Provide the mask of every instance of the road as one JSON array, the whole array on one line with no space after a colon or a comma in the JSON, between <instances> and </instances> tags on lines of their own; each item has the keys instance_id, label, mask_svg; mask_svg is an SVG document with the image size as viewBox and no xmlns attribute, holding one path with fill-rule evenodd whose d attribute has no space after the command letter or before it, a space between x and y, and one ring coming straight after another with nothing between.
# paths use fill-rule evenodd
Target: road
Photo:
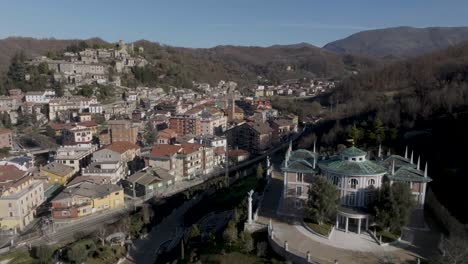
<instances>
[{"instance_id":1,"label":"road","mask_svg":"<svg viewBox=\"0 0 468 264\"><path fill-rule=\"evenodd\" d=\"M51 243L56 243L62 241L75 240L75 236L78 232L88 234L98 229L103 225L109 224L109 221L116 221L127 214L133 209L128 207L123 208L115 209L90 216L79 221L74 223L69 223L61 227L48 228L43 236L30 238L26 237L21 237L17 242L18 244L36 246L44 243L44 241Z\"/></svg>"},{"instance_id":2,"label":"road","mask_svg":"<svg viewBox=\"0 0 468 264\"><path fill-rule=\"evenodd\" d=\"M126 261L126 263L150 264L154 264L157 258L157 256L162 245L170 241L175 237L179 237L178 235L182 230L183 219L186 211L201 200L202 196L201 195L185 203L180 207L176 209L158 225L152 228L151 232L144 238L135 240L129 252L129 257Z\"/></svg>"}]
</instances>

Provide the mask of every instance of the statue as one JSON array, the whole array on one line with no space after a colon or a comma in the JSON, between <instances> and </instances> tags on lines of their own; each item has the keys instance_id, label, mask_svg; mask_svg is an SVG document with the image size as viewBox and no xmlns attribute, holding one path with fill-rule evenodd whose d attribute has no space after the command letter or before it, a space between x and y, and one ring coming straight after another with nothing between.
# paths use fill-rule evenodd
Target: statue
<instances>
[{"instance_id":1,"label":"statue","mask_svg":"<svg viewBox=\"0 0 468 264\"><path fill-rule=\"evenodd\" d=\"M248 193L248 222L250 225L253 221L252 214L252 202L253 198L252 197L254 193L253 189L252 191L251 189Z\"/></svg>"}]
</instances>

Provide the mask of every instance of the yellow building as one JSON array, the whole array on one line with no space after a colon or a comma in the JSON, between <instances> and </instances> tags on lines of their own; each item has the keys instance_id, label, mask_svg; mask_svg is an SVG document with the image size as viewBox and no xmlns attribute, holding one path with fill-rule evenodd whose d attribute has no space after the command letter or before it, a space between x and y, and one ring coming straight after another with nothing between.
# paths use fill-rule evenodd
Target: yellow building
<instances>
[{"instance_id":1,"label":"yellow building","mask_svg":"<svg viewBox=\"0 0 468 264\"><path fill-rule=\"evenodd\" d=\"M87 182L82 182L69 186L65 189L52 200L52 216L55 218L75 218L84 217L101 211L119 208L124 206L124 192L122 188L113 184L104 184L102 185L86 181Z\"/></svg>"},{"instance_id":2,"label":"yellow building","mask_svg":"<svg viewBox=\"0 0 468 264\"><path fill-rule=\"evenodd\" d=\"M244 112L241 108L236 106L235 108L234 115L234 119L237 120L243 120L245 116L244 113Z\"/></svg>"},{"instance_id":3,"label":"yellow building","mask_svg":"<svg viewBox=\"0 0 468 264\"><path fill-rule=\"evenodd\" d=\"M12 165L4 165L0 167L0 230L10 230L13 232L19 231L32 222L35 216L37 207L45 201L44 194L44 190L42 181L35 180L29 172L23 171Z\"/></svg>"},{"instance_id":4,"label":"yellow building","mask_svg":"<svg viewBox=\"0 0 468 264\"><path fill-rule=\"evenodd\" d=\"M52 162L40 168L40 177L47 178L47 179L50 184L59 184L66 185L66 184L73 175L74 173L74 168L60 163L54 162Z\"/></svg>"}]
</instances>

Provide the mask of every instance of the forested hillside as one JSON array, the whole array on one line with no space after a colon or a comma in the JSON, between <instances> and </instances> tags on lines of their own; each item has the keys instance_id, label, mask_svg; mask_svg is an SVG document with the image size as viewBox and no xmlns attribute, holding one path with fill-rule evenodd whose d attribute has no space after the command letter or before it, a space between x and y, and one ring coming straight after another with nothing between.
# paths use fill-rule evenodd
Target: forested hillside
<instances>
[{"instance_id":1,"label":"forested hillside","mask_svg":"<svg viewBox=\"0 0 468 264\"><path fill-rule=\"evenodd\" d=\"M403 27L398 27L394 28L388 28L371 30L359 32L343 39L331 42L325 45L324 49L339 53L354 54L359 54L376 58L395 59L402 59L421 55L450 47L461 43L468 40L468 27L433 27L425 28Z\"/></svg>"},{"instance_id":2,"label":"forested hillside","mask_svg":"<svg viewBox=\"0 0 468 264\"><path fill-rule=\"evenodd\" d=\"M192 81L216 83L220 80L233 80L245 85L261 82L276 83L281 80L306 77L325 78L342 78L349 75L353 72L359 72L379 65L379 61L360 56L336 54L307 44L265 47L220 46L207 49L194 49L169 46L142 40L134 43L135 47L143 47L144 51L141 55L145 56L151 64L143 68L133 69L132 73L123 77L124 84L132 86L141 84L150 86L167 85L190 87ZM88 47L101 46L112 46L112 44L97 38L86 40L69 40L18 38L7 38L0 41L0 73L6 74L15 55L23 53L26 59L41 55L47 55L54 58L67 49L75 47L80 49L79 45Z\"/></svg>"}]
</instances>

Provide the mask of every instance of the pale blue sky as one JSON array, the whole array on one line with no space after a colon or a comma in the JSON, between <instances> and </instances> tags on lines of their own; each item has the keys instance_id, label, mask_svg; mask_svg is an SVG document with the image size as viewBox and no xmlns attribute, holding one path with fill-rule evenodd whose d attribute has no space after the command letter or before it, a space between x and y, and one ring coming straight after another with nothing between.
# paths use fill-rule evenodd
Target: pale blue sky
<instances>
[{"instance_id":1,"label":"pale blue sky","mask_svg":"<svg viewBox=\"0 0 468 264\"><path fill-rule=\"evenodd\" d=\"M266 46L276 44L286 44L306 42L319 46L362 30L387 27L404 26L424 27L433 26L468 26L468 1L464 0L340 0L175 0L125 0L81 0L77 1L67 0L0 0L0 38L11 36L19 36L67 38L81 38L100 37L108 41L123 39L127 41L146 39L172 45L190 47L210 47L223 44Z\"/></svg>"}]
</instances>

